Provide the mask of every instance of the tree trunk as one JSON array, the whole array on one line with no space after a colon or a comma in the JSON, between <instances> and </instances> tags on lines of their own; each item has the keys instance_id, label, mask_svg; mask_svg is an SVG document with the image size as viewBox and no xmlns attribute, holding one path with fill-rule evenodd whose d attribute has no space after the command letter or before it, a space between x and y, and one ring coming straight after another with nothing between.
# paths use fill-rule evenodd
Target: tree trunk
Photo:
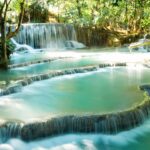
<instances>
[{"instance_id":1,"label":"tree trunk","mask_svg":"<svg viewBox=\"0 0 150 150\"><path fill-rule=\"evenodd\" d=\"M7 69L8 60L7 55L6 40L6 27L5 20L6 19L2 18L1 23L1 60L0 64L1 68Z\"/></svg>"},{"instance_id":2,"label":"tree trunk","mask_svg":"<svg viewBox=\"0 0 150 150\"><path fill-rule=\"evenodd\" d=\"M6 1L8 0L5 0L3 3L3 4L0 10L0 23L1 35L0 39L1 47L1 53L0 64L0 68L7 69L8 65L8 58L7 53L8 55L7 50L6 41L16 35L19 31L19 29L21 25L23 19L25 6L25 0L24 0L20 3L20 7L21 11L19 17L19 19L17 27L15 30L16 31L10 32L12 31L6 33L6 21L8 8L12 0Z\"/></svg>"}]
</instances>

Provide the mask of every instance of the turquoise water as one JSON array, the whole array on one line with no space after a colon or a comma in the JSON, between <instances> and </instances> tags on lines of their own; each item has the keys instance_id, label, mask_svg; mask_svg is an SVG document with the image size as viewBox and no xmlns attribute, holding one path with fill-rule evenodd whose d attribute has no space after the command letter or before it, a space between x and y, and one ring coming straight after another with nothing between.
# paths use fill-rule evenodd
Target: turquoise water
<instances>
[{"instance_id":1,"label":"turquoise water","mask_svg":"<svg viewBox=\"0 0 150 150\"><path fill-rule=\"evenodd\" d=\"M88 52L88 53L84 51L85 52L51 52L35 53L25 54L17 56L12 57L12 64L15 64L29 62L33 62L38 60L42 60L46 59L62 57L71 57L73 58L69 58L57 59L53 61L46 63L44 63L34 64L22 67L13 68L6 71L4 71L0 70L0 87L4 85L7 85L14 81L34 75L46 73L53 70L60 70L72 68L82 67L92 65L97 65L101 63L108 63L112 64L117 62L128 62L136 64L143 62L146 60L149 60L149 55L144 53L137 53L129 54L131 53L105 52ZM23 56L26 55L26 57Z\"/></svg>"},{"instance_id":2,"label":"turquoise water","mask_svg":"<svg viewBox=\"0 0 150 150\"><path fill-rule=\"evenodd\" d=\"M109 52L107 53L122 52L129 52L129 49L125 48L120 48L122 47L116 48L109 48L111 47L103 48L96 48L98 47L95 48L75 50L67 50L61 51L63 50L59 51L61 50L55 51L57 50L51 51L53 50L49 51L48 49L39 50L41 49L37 50L34 50L30 52L26 53L14 53L11 57L10 63L18 63L34 61L35 60L46 59L50 58L55 55L56 56L69 56L73 57L78 53L79 53L83 54L88 52L88 54L92 55L96 55L103 52L105 53Z\"/></svg>"},{"instance_id":3,"label":"turquoise water","mask_svg":"<svg viewBox=\"0 0 150 150\"><path fill-rule=\"evenodd\" d=\"M39 74L46 73L51 70L60 70L72 68L82 67L92 65L97 65L103 62L99 59L99 58L95 56L95 57L77 58L70 58L54 60L54 61L46 63L35 64L23 67L15 68L13 68L9 70L5 71L0 71L0 79L4 81L11 82L11 80L15 80L25 78L30 76Z\"/></svg>"},{"instance_id":4,"label":"turquoise water","mask_svg":"<svg viewBox=\"0 0 150 150\"><path fill-rule=\"evenodd\" d=\"M149 74L150 70L146 68L137 68L122 67L118 68L107 68L101 69L97 72L87 73L75 75L68 75L63 77L59 77L47 80L36 82L28 86L23 88L21 92L14 94L8 96L0 97L0 119L17 119L27 121L37 118L39 119L48 116L52 116L68 114L92 114L113 112L120 111L127 109L139 103L143 100L143 92L138 89L139 85L150 82Z\"/></svg>"},{"instance_id":5,"label":"turquoise water","mask_svg":"<svg viewBox=\"0 0 150 150\"><path fill-rule=\"evenodd\" d=\"M142 84L146 84L150 83L150 77L149 79L150 69L143 67L134 65L129 67L116 67L100 69L99 71L88 73L72 75L68 75L47 80L36 82L28 86L22 88L20 92L18 93L6 96L0 97L0 118L6 120L21 120L26 122L35 120L39 120L54 116L75 114L79 115L86 114L101 114L125 110L139 103L143 100L143 92L139 90L138 86ZM77 134L69 134L62 136L54 137L34 142L26 143L18 139L10 139L6 144L0 144L0 150L77 150L145 150L149 150L150 144L149 145L150 129L150 121L148 120L144 125L129 131L120 133L112 136L108 135L94 134L95 135L87 134L83 135ZM53 61L49 63L44 63L33 65L26 67L15 68L7 71L0 71L0 80L1 84L8 84L13 80L17 80L21 78L25 78L29 76L44 73L48 71L56 70L60 69L61 70L68 68L94 65L105 62L105 60L110 60L112 55L103 54L99 57L92 53L93 56L83 57L79 57L63 59ZM12 63L22 63L24 62L50 58L50 56L45 53L36 53L35 55L27 54L27 59L22 56L18 56L15 60L12 59ZM140 60L139 55L132 54L129 62L135 58ZM117 59L122 60L126 59L124 56L129 56L128 54L120 57L120 54ZM115 57L110 61L115 61ZM117 57L117 53L113 55ZM145 56L149 57L147 53Z\"/></svg>"}]
</instances>

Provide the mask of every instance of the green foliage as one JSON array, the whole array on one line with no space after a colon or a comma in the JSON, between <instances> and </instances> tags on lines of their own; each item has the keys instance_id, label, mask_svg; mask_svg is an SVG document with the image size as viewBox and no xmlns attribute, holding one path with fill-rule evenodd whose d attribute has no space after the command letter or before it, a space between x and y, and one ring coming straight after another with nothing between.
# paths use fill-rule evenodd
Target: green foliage
<instances>
[{"instance_id":1,"label":"green foliage","mask_svg":"<svg viewBox=\"0 0 150 150\"><path fill-rule=\"evenodd\" d=\"M150 4L150 0L96 0L28 0L26 6L26 11L25 16L27 19L30 15L30 21L32 22L48 22L51 14L56 14L52 17L56 17L56 18L59 22L76 24L82 26L86 25L87 26L91 25L94 26L101 26L105 28L117 29L115 28L126 30L136 31L142 28L147 28L150 24L150 8L149 10ZM11 6L11 10L16 12L19 13L20 9L19 3L23 0L13 0L13 2ZM23 20L25 21L29 21L28 19Z\"/></svg>"},{"instance_id":2,"label":"green foliage","mask_svg":"<svg viewBox=\"0 0 150 150\"><path fill-rule=\"evenodd\" d=\"M87 26L91 25L94 26L101 26L105 28L109 28L116 29L116 28L121 29L134 31L138 30L142 28L148 28L150 24L150 0L28 0L26 6L26 12L25 14L26 18L30 17L30 21L33 22L48 22L51 13L55 9L56 11L54 17L56 17L59 22L70 23L76 24L82 26L86 25ZM14 11L18 14L20 11L20 2L23 0L13 0L12 4L11 5L10 11ZM13 13L10 13L10 19L11 21L13 17ZM24 21L28 21L28 19L24 19L26 20Z\"/></svg>"},{"instance_id":3,"label":"green foliage","mask_svg":"<svg viewBox=\"0 0 150 150\"><path fill-rule=\"evenodd\" d=\"M47 22L48 20L48 16L49 12L48 11L48 7L46 1L37 1L39 2L35 1L28 6L28 10L27 10L29 14L30 12L30 18L31 22Z\"/></svg>"},{"instance_id":4,"label":"green foliage","mask_svg":"<svg viewBox=\"0 0 150 150\"><path fill-rule=\"evenodd\" d=\"M47 2L51 5L55 6L55 7L59 8L59 16L61 21L67 23L72 23L77 24L82 26L85 25L93 25L114 28L112 29L118 28L126 30L135 30L135 31L141 28L146 28L149 26L150 14L150 8L149 10L150 4L150 0L132 0L134 1L128 0L107 0L109 1L103 0L70 0L48 0Z\"/></svg>"},{"instance_id":5,"label":"green foliage","mask_svg":"<svg viewBox=\"0 0 150 150\"><path fill-rule=\"evenodd\" d=\"M20 5L22 2L22 0L13 0L10 7L11 10L15 10L16 13L18 13L22 10L20 10Z\"/></svg>"},{"instance_id":6,"label":"green foliage","mask_svg":"<svg viewBox=\"0 0 150 150\"><path fill-rule=\"evenodd\" d=\"M14 52L15 46L12 42L11 40L7 40L6 42L7 52L7 57L9 58L12 53ZM0 45L0 61L1 59L1 50L2 52L1 47L1 42Z\"/></svg>"}]
</instances>

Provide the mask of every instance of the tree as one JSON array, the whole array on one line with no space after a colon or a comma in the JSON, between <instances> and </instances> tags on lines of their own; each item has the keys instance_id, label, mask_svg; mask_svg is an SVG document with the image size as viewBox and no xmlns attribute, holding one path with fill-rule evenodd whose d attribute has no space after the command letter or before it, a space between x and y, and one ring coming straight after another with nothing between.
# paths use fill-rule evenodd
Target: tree
<instances>
[{"instance_id":1,"label":"tree","mask_svg":"<svg viewBox=\"0 0 150 150\"><path fill-rule=\"evenodd\" d=\"M17 32L18 32L22 22L24 13L25 5L25 0L15 0L17 1L11 0L2 0L4 1L0 1L0 33L1 37L0 35L1 52L0 67L6 69L8 65L8 58L7 54L6 41L8 40L17 34ZM17 3L19 4L20 12L18 17L18 21L16 27L15 25L15 30L11 31L11 28L9 27L6 32L7 15L8 12L10 8L10 4L13 2Z\"/></svg>"}]
</instances>

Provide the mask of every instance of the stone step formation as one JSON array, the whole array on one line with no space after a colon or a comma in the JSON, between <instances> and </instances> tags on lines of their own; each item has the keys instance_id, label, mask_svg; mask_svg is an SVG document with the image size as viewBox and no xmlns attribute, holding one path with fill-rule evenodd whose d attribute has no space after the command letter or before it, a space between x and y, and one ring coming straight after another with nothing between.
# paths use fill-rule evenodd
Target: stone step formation
<instances>
[{"instance_id":1,"label":"stone step formation","mask_svg":"<svg viewBox=\"0 0 150 150\"><path fill-rule=\"evenodd\" d=\"M93 71L96 71L102 68L116 66L114 67L119 67L126 66L126 63L121 63L109 64L105 63L103 64L95 65L83 67L74 68L70 69L61 70L51 71L47 73L33 76L17 81L14 85L9 86L4 89L3 88L0 92L0 96L2 96L12 94L18 92L20 92L22 87L29 85L36 81L39 81L48 79L60 76L74 74L85 73ZM48 62L53 60L51 59L47 59L49 60L45 60L45 62ZM20 65L16 65L11 68L16 67L20 67ZM43 62L42 60L41 62ZM40 61L39 62L40 64Z\"/></svg>"},{"instance_id":2,"label":"stone step formation","mask_svg":"<svg viewBox=\"0 0 150 150\"><path fill-rule=\"evenodd\" d=\"M125 111L113 113L97 115L86 115L80 116L74 115L60 116L51 118L44 121L35 122L31 123L25 123L17 121L7 122L1 123L0 128L0 136L1 142L6 142L8 139L13 138L20 138L25 141L31 141L42 138L47 137L65 134L70 133L93 133L112 134L116 134L122 131L126 131L139 126L140 125L146 120L149 118L150 114L150 99L148 98L138 105Z\"/></svg>"}]
</instances>

